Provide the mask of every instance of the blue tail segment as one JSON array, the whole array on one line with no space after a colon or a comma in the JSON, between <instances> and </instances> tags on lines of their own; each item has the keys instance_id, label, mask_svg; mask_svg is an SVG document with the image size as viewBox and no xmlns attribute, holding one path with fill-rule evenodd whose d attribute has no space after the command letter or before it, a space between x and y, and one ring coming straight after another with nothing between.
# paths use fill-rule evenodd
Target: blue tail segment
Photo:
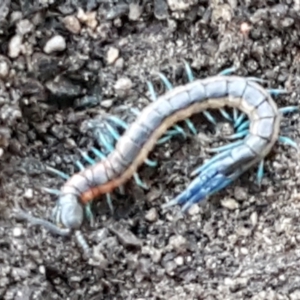
<instances>
[{"instance_id":1,"label":"blue tail segment","mask_svg":"<svg viewBox=\"0 0 300 300\"><path fill-rule=\"evenodd\" d=\"M182 211L184 212L188 211L191 206L198 203L203 200L226 187L234 180L227 177L220 172L218 172L216 168L211 168L203 174L198 175L190 184L186 190L185 190L174 199L162 206L166 208L176 205L182 205ZM238 177L239 173L235 176Z\"/></svg>"}]
</instances>

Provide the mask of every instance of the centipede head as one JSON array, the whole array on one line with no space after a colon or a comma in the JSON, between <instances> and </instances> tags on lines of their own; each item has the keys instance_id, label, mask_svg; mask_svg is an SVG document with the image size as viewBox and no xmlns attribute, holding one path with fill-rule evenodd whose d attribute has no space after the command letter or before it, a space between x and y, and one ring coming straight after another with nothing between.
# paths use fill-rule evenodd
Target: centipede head
<instances>
[{"instance_id":1,"label":"centipede head","mask_svg":"<svg viewBox=\"0 0 300 300\"><path fill-rule=\"evenodd\" d=\"M83 223L84 219L84 211L83 206L79 202L77 196L72 194L66 194L60 196L55 207L54 208L52 214L52 218L55 223L66 228L74 229L75 230L80 228Z\"/></svg>"}]
</instances>

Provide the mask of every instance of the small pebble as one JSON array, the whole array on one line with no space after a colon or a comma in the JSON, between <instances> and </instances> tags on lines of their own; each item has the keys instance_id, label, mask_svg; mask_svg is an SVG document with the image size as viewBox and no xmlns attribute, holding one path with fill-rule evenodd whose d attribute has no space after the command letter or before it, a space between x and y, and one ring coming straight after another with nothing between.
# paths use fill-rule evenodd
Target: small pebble
<instances>
[{"instance_id":1,"label":"small pebble","mask_svg":"<svg viewBox=\"0 0 300 300\"><path fill-rule=\"evenodd\" d=\"M242 201L247 199L248 198L247 189L242 187L235 187L234 192L234 198L239 201Z\"/></svg>"},{"instance_id":2,"label":"small pebble","mask_svg":"<svg viewBox=\"0 0 300 300\"><path fill-rule=\"evenodd\" d=\"M186 238L181 235L174 235L176 236L171 236L169 240L169 246L173 249L177 250L178 251L185 249L187 245L187 241Z\"/></svg>"},{"instance_id":3,"label":"small pebble","mask_svg":"<svg viewBox=\"0 0 300 300\"><path fill-rule=\"evenodd\" d=\"M30 189L30 188L26 190L24 194L24 198L28 199L32 199L33 197L33 189Z\"/></svg>"},{"instance_id":4,"label":"small pebble","mask_svg":"<svg viewBox=\"0 0 300 300\"><path fill-rule=\"evenodd\" d=\"M23 231L22 228L18 227L16 227L14 228L12 233L13 237L17 237L17 238L22 236L23 235Z\"/></svg>"},{"instance_id":5,"label":"small pebble","mask_svg":"<svg viewBox=\"0 0 300 300\"><path fill-rule=\"evenodd\" d=\"M18 35L23 36L33 31L34 30L34 26L29 20L25 19L18 22L16 27L16 31Z\"/></svg>"},{"instance_id":6,"label":"small pebble","mask_svg":"<svg viewBox=\"0 0 300 300\"><path fill-rule=\"evenodd\" d=\"M10 61L4 56L0 56L0 78L4 79L5 78L8 76L10 68Z\"/></svg>"},{"instance_id":7,"label":"small pebble","mask_svg":"<svg viewBox=\"0 0 300 300\"><path fill-rule=\"evenodd\" d=\"M146 213L145 218L146 220L150 222L154 222L157 221L158 218L158 214L156 209L154 208L152 208Z\"/></svg>"},{"instance_id":8,"label":"small pebble","mask_svg":"<svg viewBox=\"0 0 300 300\"><path fill-rule=\"evenodd\" d=\"M128 78L121 78L115 83L114 87L116 92L119 96L123 96L127 94L132 87L132 81Z\"/></svg>"},{"instance_id":9,"label":"small pebble","mask_svg":"<svg viewBox=\"0 0 300 300\"><path fill-rule=\"evenodd\" d=\"M226 198L221 200L221 205L226 208L230 210L234 210L238 208L239 206L238 202L231 198Z\"/></svg>"},{"instance_id":10,"label":"small pebble","mask_svg":"<svg viewBox=\"0 0 300 300\"><path fill-rule=\"evenodd\" d=\"M8 49L8 53L9 57L13 58L17 58L19 55L21 51L22 47L21 48L22 44L23 37L19 35L14 35L16 36L13 36L9 43Z\"/></svg>"},{"instance_id":11,"label":"small pebble","mask_svg":"<svg viewBox=\"0 0 300 300\"><path fill-rule=\"evenodd\" d=\"M195 204L193 205L192 205L188 211L188 214L192 216L192 215L196 215L200 213L200 209L199 205Z\"/></svg>"},{"instance_id":12,"label":"small pebble","mask_svg":"<svg viewBox=\"0 0 300 300\"><path fill-rule=\"evenodd\" d=\"M75 34L79 34L81 30L81 26L79 20L74 16L69 15L71 16L66 16L63 20L63 22L65 26L70 32Z\"/></svg>"},{"instance_id":13,"label":"small pebble","mask_svg":"<svg viewBox=\"0 0 300 300\"><path fill-rule=\"evenodd\" d=\"M190 1L182 0L169 0L167 1L169 6L170 10L175 11L181 10L185 10L189 9L190 5Z\"/></svg>"},{"instance_id":14,"label":"small pebble","mask_svg":"<svg viewBox=\"0 0 300 300\"><path fill-rule=\"evenodd\" d=\"M175 262L178 266L182 266L184 264L184 260L182 256L179 256L175 258Z\"/></svg>"},{"instance_id":15,"label":"small pebble","mask_svg":"<svg viewBox=\"0 0 300 300\"><path fill-rule=\"evenodd\" d=\"M140 18L141 14L142 14L143 8L139 3L132 2L129 6L129 20L136 21Z\"/></svg>"},{"instance_id":16,"label":"small pebble","mask_svg":"<svg viewBox=\"0 0 300 300\"><path fill-rule=\"evenodd\" d=\"M92 29L94 29L97 27L98 23L96 17L97 17L97 13L96 11L92 12L84 12L83 9L79 8L78 11L77 17L80 22L85 24L88 27Z\"/></svg>"},{"instance_id":17,"label":"small pebble","mask_svg":"<svg viewBox=\"0 0 300 300\"><path fill-rule=\"evenodd\" d=\"M108 51L107 52L107 62L110 66L112 64L118 59L119 55L119 49L118 49L114 47L110 47Z\"/></svg>"},{"instance_id":18,"label":"small pebble","mask_svg":"<svg viewBox=\"0 0 300 300\"><path fill-rule=\"evenodd\" d=\"M110 108L113 104L113 100L112 99L109 99L101 101L100 105L105 108Z\"/></svg>"},{"instance_id":19,"label":"small pebble","mask_svg":"<svg viewBox=\"0 0 300 300\"><path fill-rule=\"evenodd\" d=\"M44 47L44 51L47 55L48 54L59 51L64 51L66 48L66 43L65 38L59 35L55 35L57 36L53 36L45 45Z\"/></svg>"}]
</instances>

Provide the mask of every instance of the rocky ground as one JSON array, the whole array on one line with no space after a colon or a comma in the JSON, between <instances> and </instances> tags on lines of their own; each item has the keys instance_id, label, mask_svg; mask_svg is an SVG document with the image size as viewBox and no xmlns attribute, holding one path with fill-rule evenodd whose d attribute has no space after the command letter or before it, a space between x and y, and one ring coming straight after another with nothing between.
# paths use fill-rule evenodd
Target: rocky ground
<instances>
[{"instance_id":1,"label":"rocky ground","mask_svg":"<svg viewBox=\"0 0 300 300\"><path fill-rule=\"evenodd\" d=\"M95 208L96 222L93 227L85 226L84 234L93 250L94 260L85 260L74 238L57 237L40 228L15 219L12 213L13 208L20 207L39 217L49 217L56 198L40 191L40 187L60 188L63 180L45 171L45 166L51 166L70 174L77 172L73 162L80 157L77 149L88 150L95 140L91 134L82 129L82 122L104 112L113 112L123 105L142 108L148 104L146 85L147 80L154 82L157 91L164 93L156 72L161 71L176 85L186 82L182 60L188 61L197 77L204 78L234 65L241 76L255 76L265 79L267 87L286 88L290 93L276 99L279 106L298 105L299 95L300 1L248 1L156 0L152 1L92 0L2 0L0 4L0 150L1 154L0 247L0 299L6 299L275 299L300 299L299 271L300 263L300 206L298 153L290 147L277 144L266 162L266 173L260 188L255 183L255 168L249 171L231 186L202 205L193 208L184 219L176 219L179 207L163 212L161 205L170 200L187 186L190 181L189 172L211 155L204 150L218 144L222 134L232 127L223 120L216 129L203 120L196 122L199 135L183 141L178 138L155 149L150 156L160 162L158 169L142 166L139 175L150 187L149 192L138 188L132 179L128 184L125 195L113 194L115 212L112 216L104 200ZM299 114L294 114L284 118L282 132L299 143Z\"/></svg>"}]
</instances>

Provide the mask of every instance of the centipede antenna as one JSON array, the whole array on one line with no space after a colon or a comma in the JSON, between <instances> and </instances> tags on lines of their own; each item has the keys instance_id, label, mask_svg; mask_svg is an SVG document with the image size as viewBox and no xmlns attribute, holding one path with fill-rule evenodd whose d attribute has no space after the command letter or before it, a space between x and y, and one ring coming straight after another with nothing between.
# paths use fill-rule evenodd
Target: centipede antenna
<instances>
[{"instance_id":1,"label":"centipede antenna","mask_svg":"<svg viewBox=\"0 0 300 300\"><path fill-rule=\"evenodd\" d=\"M287 90L283 89L267 89L267 90L270 95L277 96L283 94L289 94L289 92Z\"/></svg>"},{"instance_id":2,"label":"centipede antenna","mask_svg":"<svg viewBox=\"0 0 300 300\"><path fill-rule=\"evenodd\" d=\"M241 115L236 119L234 126L235 128L240 126L240 125L243 121L246 116L244 113L239 114Z\"/></svg>"},{"instance_id":3,"label":"centipede antenna","mask_svg":"<svg viewBox=\"0 0 300 300\"><path fill-rule=\"evenodd\" d=\"M247 130L244 130L237 133L229 136L225 138L229 139L232 139L241 138L245 136L249 133L249 132L248 128Z\"/></svg>"},{"instance_id":4,"label":"centipede antenna","mask_svg":"<svg viewBox=\"0 0 300 300\"><path fill-rule=\"evenodd\" d=\"M42 190L48 193L58 196L61 194L60 190L54 189L43 187L41 187L41 191Z\"/></svg>"},{"instance_id":5,"label":"centipede antenna","mask_svg":"<svg viewBox=\"0 0 300 300\"><path fill-rule=\"evenodd\" d=\"M88 154L79 149L79 152L80 154L86 162L87 162L91 165L93 165L97 162L95 160L91 158Z\"/></svg>"},{"instance_id":6,"label":"centipede antenna","mask_svg":"<svg viewBox=\"0 0 300 300\"><path fill-rule=\"evenodd\" d=\"M160 72L158 72L158 76L159 76L163 83L169 91L173 89L173 85L172 84L164 74Z\"/></svg>"},{"instance_id":7,"label":"centipede antenna","mask_svg":"<svg viewBox=\"0 0 300 300\"><path fill-rule=\"evenodd\" d=\"M260 161L259 164L256 177L257 183L260 187L261 185L262 179L264 175L264 159Z\"/></svg>"},{"instance_id":8,"label":"centipede antenna","mask_svg":"<svg viewBox=\"0 0 300 300\"><path fill-rule=\"evenodd\" d=\"M245 129L249 127L250 123L250 121L248 120L244 122L236 129L238 133L239 132L240 132Z\"/></svg>"},{"instance_id":9,"label":"centipede antenna","mask_svg":"<svg viewBox=\"0 0 300 300\"><path fill-rule=\"evenodd\" d=\"M225 69L218 74L220 76L225 76L233 73L236 72L237 69L235 67L231 67L226 69Z\"/></svg>"},{"instance_id":10,"label":"centipede antenna","mask_svg":"<svg viewBox=\"0 0 300 300\"><path fill-rule=\"evenodd\" d=\"M91 255L91 250L88 244L81 231L77 230L74 233L76 240L78 244L82 249L84 253L87 257L90 257Z\"/></svg>"},{"instance_id":11,"label":"centipede antenna","mask_svg":"<svg viewBox=\"0 0 300 300\"><path fill-rule=\"evenodd\" d=\"M62 178L66 180L70 178L71 177L67 174L63 172L49 166L46 166L46 170L56 175L57 175Z\"/></svg>"},{"instance_id":12,"label":"centipede antenna","mask_svg":"<svg viewBox=\"0 0 300 300\"><path fill-rule=\"evenodd\" d=\"M299 108L296 106L289 106L281 108L278 110L283 114L285 114L299 111Z\"/></svg>"},{"instance_id":13,"label":"centipede antenna","mask_svg":"<svg viewBox=\"0 0 300 300\"><path fill-rule=\"evenodd\" d=\"M189 82L193 82L195 79L191 68L189 64L184 60L183 61L184 63L187 76Z\"/></svg>"},{"instance_id":14,"label":"centipede antenna","mask_svg":"<svg viewBox=\"0 0 300 300\"><path fill-rule=\"evenodd\" d=\"M242 140L238 140L238 141L222 146L214 148L208 149L207 148L207 152L213 153L218 152L220 152L232 149L235 147L242 145L245 142Z\"/></svg>"},{"instance_id":15,"label":"centipede antenna","mask_svg":"<svg viewBox=\"0 0 300 300\"><path fill-rule=\"evenodd\" d=\"M148 81L147 80L147 85L150 95L150 97L151 101L155 101L157 100L157 96L153 85L152 82Z\"/></svg>"},{"instance_id":16,"label":"centipede antenna","mask_svg":"<svg viewBox=\"0 0 300 300\"><path fill-rule=\"evenodd\" d=\"M220 112L224 118L231 122L233 121L230 115L223 109L219 109Z\"/></svg>"},{"instance_id":17,"label":"centipede antenna","mask_svg":"<svg viewBox=\"0 0 300 300\"><path fill-rule=\"evenodd\" d=\"M217 125L217 123L214 117L207 111L203 111L204 116L208 119L208 122L209 120L212 124Z\"/></svg>"},{"instance_id":18,"label":"centipede antenna","mask_svg":"<svg viewBox=\"0 0 300 300\"><path fill-rule=\"evenodd\" d=\"M43 219L37 218L31 215L20 209L17 210L19 211L15 211L15 217L20 220L25 220L29 223L33 225L36 225L41 226L45 228L49 231L55 234L62 236L69 236L71 232L72 231L68 228L60 228L48 221Z\"/></svg>"},{"instance_id":19,"label":"centipede antenna","mask_svg":"<svg viewBox=\"0 0 300 300\"><path fill-rule=\"evenodd\" d=\"M142 187L143 189L147 190L149 189L147 185L141 180L138 174L139 173L134 173L133 178L134 176L134 179L138 186Z\"/></svg>"},{"instance_id":20,"label":"centipede antenna","mask_svg":"<svg viewBox=\"0 0 300 300\"><path fill-rule=\"evenodd\" d=\"M278 139L278 141L282 143L290 146L298 150L299 149L297 143L290 138L288 137L283 136L279 136Z\"/></svg>"},{"instance_id":21,"label":"centipede antenna","mask_svg":"<svg viewBox=\"0 0 300 300\"><path fill-rule=\"evenodd\" d=\"M85 169L84 165L79 161L77 160L75 163L79 170L82 171Z\"/></svg>"}]
</instances>

